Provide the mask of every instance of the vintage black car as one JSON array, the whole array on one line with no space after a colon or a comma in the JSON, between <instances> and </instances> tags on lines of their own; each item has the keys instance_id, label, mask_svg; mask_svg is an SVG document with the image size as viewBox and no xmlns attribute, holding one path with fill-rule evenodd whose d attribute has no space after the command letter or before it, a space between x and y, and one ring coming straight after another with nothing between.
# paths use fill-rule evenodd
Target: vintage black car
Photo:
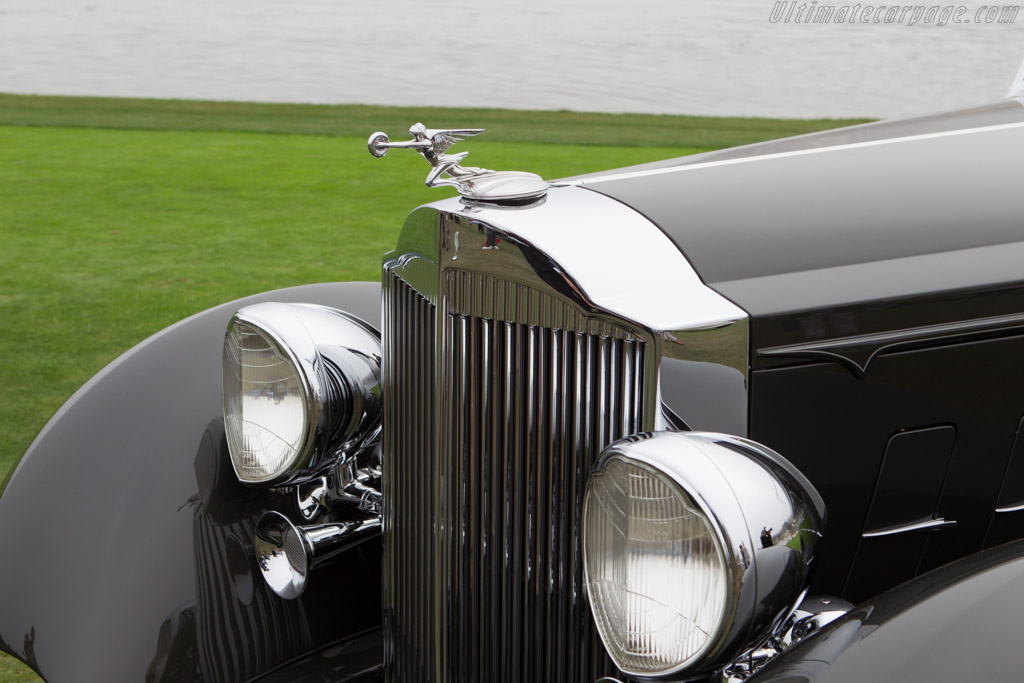
<instances>
[{"instance_id":1,"label":"vintage black car","mask_svg":"<svg viewBox=\"0 0 1024 683\"><path fill-rule=\"evenodd\" d=\"M1001 545L1024 536L1024 211L1024 106L1014 101L950 114L871 124L558 181L463 166L450 146L479 131L412 128L408 143L372 135L371 153L410 147L432 163L428 184L454 185L461 194L414 210L382 267L382 283L311 284L231 302L184 320L131 349L86 384L54 416L13 471L0 493L0 648L23 659L49 681L196 681L593 682L599 679L912 680L941 674L953 647L930 651L931 669L915 668L897 654L901 638L922 653L930 640L913 623L985 642L990 631L1004 633L1024 592L1020 544ZM1008 647L975 651L1012 662Z\"/></svg>"}]
</instances>

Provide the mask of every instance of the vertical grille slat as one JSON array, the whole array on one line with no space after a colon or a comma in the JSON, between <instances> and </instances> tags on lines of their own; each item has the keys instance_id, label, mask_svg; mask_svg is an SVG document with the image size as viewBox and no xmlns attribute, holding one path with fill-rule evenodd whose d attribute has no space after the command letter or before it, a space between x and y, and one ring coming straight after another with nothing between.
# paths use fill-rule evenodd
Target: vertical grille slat
<instances>
[{"instance_id":1,"label":"vertical grille slat","mask_svg":"<svg viewBox=\"0 0 1024 683\"><path fill-rule=\"evenodd\" d=\"M503 437L502 461L504 470L503 503L503 519L511 518L513 509L518 509L519 502L515 494L515 466L513 454L518 426L516 419L517 411L516 394L518 367L514 361L516 331L512 323L502 322L505 344L504 401L505 431ZM516 614L518 607L513 591L513 568L516 564L518 544L516 530L503 524L503 555L501 579L501 594L503 598L500 604L501 619L499 625L501 643L509 645L502 650L502 671L514 676L519 655L514 645L519 624Z\"/></svg>"},{"instance_id":2,"label":"vertical grille slat","mask_svg":"<svg viewBox=\"0 0 1024 683\"><path fill-rule=\"evenodd\" d=\"M401 680L427 680L426 674L434 668L432 637L434 630L431 620L434 610L432 594L436 579L431 541L435 530L432 492L437 485L435 469L432 465L436 399L434 369L435 314L433 305L393 274L386 273L383 299L386 314L382 321L384 344L383 382L385 387L402 389L385 391L385 440L388 452L384 460L385 511L384 520L388 541L385 545L385 627L392 636L387 640L385 653L386 665ZM406 571L404 558L426 558L412 571ZM403 343L394 343L399 336Z\"/></svg>"},{"instance_id":3,"label":"vertical grille slat","mask_svg":"<svg viewBox=\"0 0 1024 683\"><path fill-rule=\"evenodd\" d=\"M384 311L385 611L387 680L395 682L454 682L521 683L544 680L588 683L615 672L594 630L584 595L580 542L583 491L591 468L604 445L643 426L644 341L625 328L589 316L546 292L486 275L450 270L442 272L437 306L389 269L385 274Z\"/></svg>"}]
</instances>

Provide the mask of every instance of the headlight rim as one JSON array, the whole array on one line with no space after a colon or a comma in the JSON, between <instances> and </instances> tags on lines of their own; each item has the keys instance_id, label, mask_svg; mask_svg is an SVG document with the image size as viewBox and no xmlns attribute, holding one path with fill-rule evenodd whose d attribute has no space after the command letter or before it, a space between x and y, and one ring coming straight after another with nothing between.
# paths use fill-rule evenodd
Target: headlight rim
<instances>
[{"instance_id":1,"label":"headlight rim","mask_svg":"<svg viewBox=\"0 0 1024 683\"><path fill-rule=\"evenodd\" d=\"M630 675L654 680L675 675L699 676L722 668L762 641L805 592L816 545L820 540L825 518L824 502L807 478L785 458L762 444L732 435L707 432L663 431L635 434L608 445L595 464L595 473L613 456L654 468L685 491L707 517L720 542L724 537L730 600L712 645L671 669L657 673L625 671ZM759 544L761 522L775 520L775 542L768 545ZM589 590L589 567L585 566L586 584L591 611L595 609ZM584 543L591 542L584 525Z\"/></svg>"},{"instance_id":2,"label":"headlight rim","mask_svg":"<svg viewBox=\"0 0 1024 683\"><path fill-rule=\"evenodd\" d=\"M336 444L325 442L329 431L325 422L329 417L326 402L341 399L329 391L330 381L323 354L335 347L350 354L358 350L367 360L367 365L380 358L380 333L367 322L347 312L321 305L277 302L263 302L235 310L225 329L225 348L238 324L244 324L258 333L291 368L300 385L303 412L302 435L297 453L272 474L258 478L240 475L234 455L229 458L238 480L245 485L257 487L290 486L314 479L337 464ZM373 435L371 429L348 435L361 443ZM226 402L225 371L222 367L222 405ZM375 406L371 418L379 419L379 406ZM314 336L324 337L318 341Z\"/></svg>"}]
</instances>

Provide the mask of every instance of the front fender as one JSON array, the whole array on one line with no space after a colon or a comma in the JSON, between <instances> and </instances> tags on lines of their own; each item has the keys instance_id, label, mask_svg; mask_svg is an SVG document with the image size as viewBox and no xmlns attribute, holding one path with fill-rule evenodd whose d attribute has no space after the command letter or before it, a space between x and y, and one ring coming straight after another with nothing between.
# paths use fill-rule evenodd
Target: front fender
<instances>
[{"instance_id":1,"label":"front fender","mask_svg":"<svg viewBox=\"0 0 1024 683\"><path fill-rule=\"evenodd\" d=\"M319 571L301 599L286 602L271 594L257 573L251 546L254 520L265 509L289 509L291 497L239 485L228 462L220 414L220 365L224 330L231 314L241 306L267 300L317 303L343 309L380 328L380 286L376 283L333 283L278 290L228 303L188 318L147 339L115 360L73 395L50 420L13 471L0 494L0 537L4 546L0 568L0 647L24 660L49 681L246 681L346 638L380 626L380 542L363 543L334 565Z\"/></svg>"}]
</instances>

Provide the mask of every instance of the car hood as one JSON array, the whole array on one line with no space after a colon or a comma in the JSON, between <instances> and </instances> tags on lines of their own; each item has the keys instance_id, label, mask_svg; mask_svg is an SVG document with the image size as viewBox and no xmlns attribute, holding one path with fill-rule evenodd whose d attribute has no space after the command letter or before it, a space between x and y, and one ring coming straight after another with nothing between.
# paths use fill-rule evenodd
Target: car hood
<instances>
[{"instance_id":1,"label":"car hood","mask_svg":"<svg viewBox=\"0 0 1024 683\"><path fill-rule=\"evenodd\" d=\"M705 283L746 310L753 318L770 319L811 311L863 308L885 300L939 297L952 292L1009 287L1021 279L1020 263L1024 261L1024 206L1018 188L1024 173L1024 156L1010 152L1024 145L1024 120L1006 123L723 159L576 180L577 184L617 199L651 219L677 244ZM905 325L941 324L943 314L962 315L948 307L930 306L934 310L900 314ZM793 323L794 335L779 329L761 335L763 344L794 343L806 338ZM855 334L891 329L894 321L862 319L846 327ZM988 313L995 315L1021 310L1020 295L1005 307ZM1024 108L1013 102L1017 119L1024 119ZM905 126L887 129L904 134L914 129ZM960 122L979 122L969 116Z\"/></svg>"},{"instance_id":2,"label":"car hood","mask_svg":"<svg viewBox=\"0 0 1024 683\"><path fill-rule=\"evenodd\" d=\"M978 107L907 118L878 121L722 149L636 165L622 168L572 176L565 180L580 180L636 172L671 168L711 162L858 143L982 127L1024 121L1024 106L1017 99Z\"/></svg>"}]
</instances>

